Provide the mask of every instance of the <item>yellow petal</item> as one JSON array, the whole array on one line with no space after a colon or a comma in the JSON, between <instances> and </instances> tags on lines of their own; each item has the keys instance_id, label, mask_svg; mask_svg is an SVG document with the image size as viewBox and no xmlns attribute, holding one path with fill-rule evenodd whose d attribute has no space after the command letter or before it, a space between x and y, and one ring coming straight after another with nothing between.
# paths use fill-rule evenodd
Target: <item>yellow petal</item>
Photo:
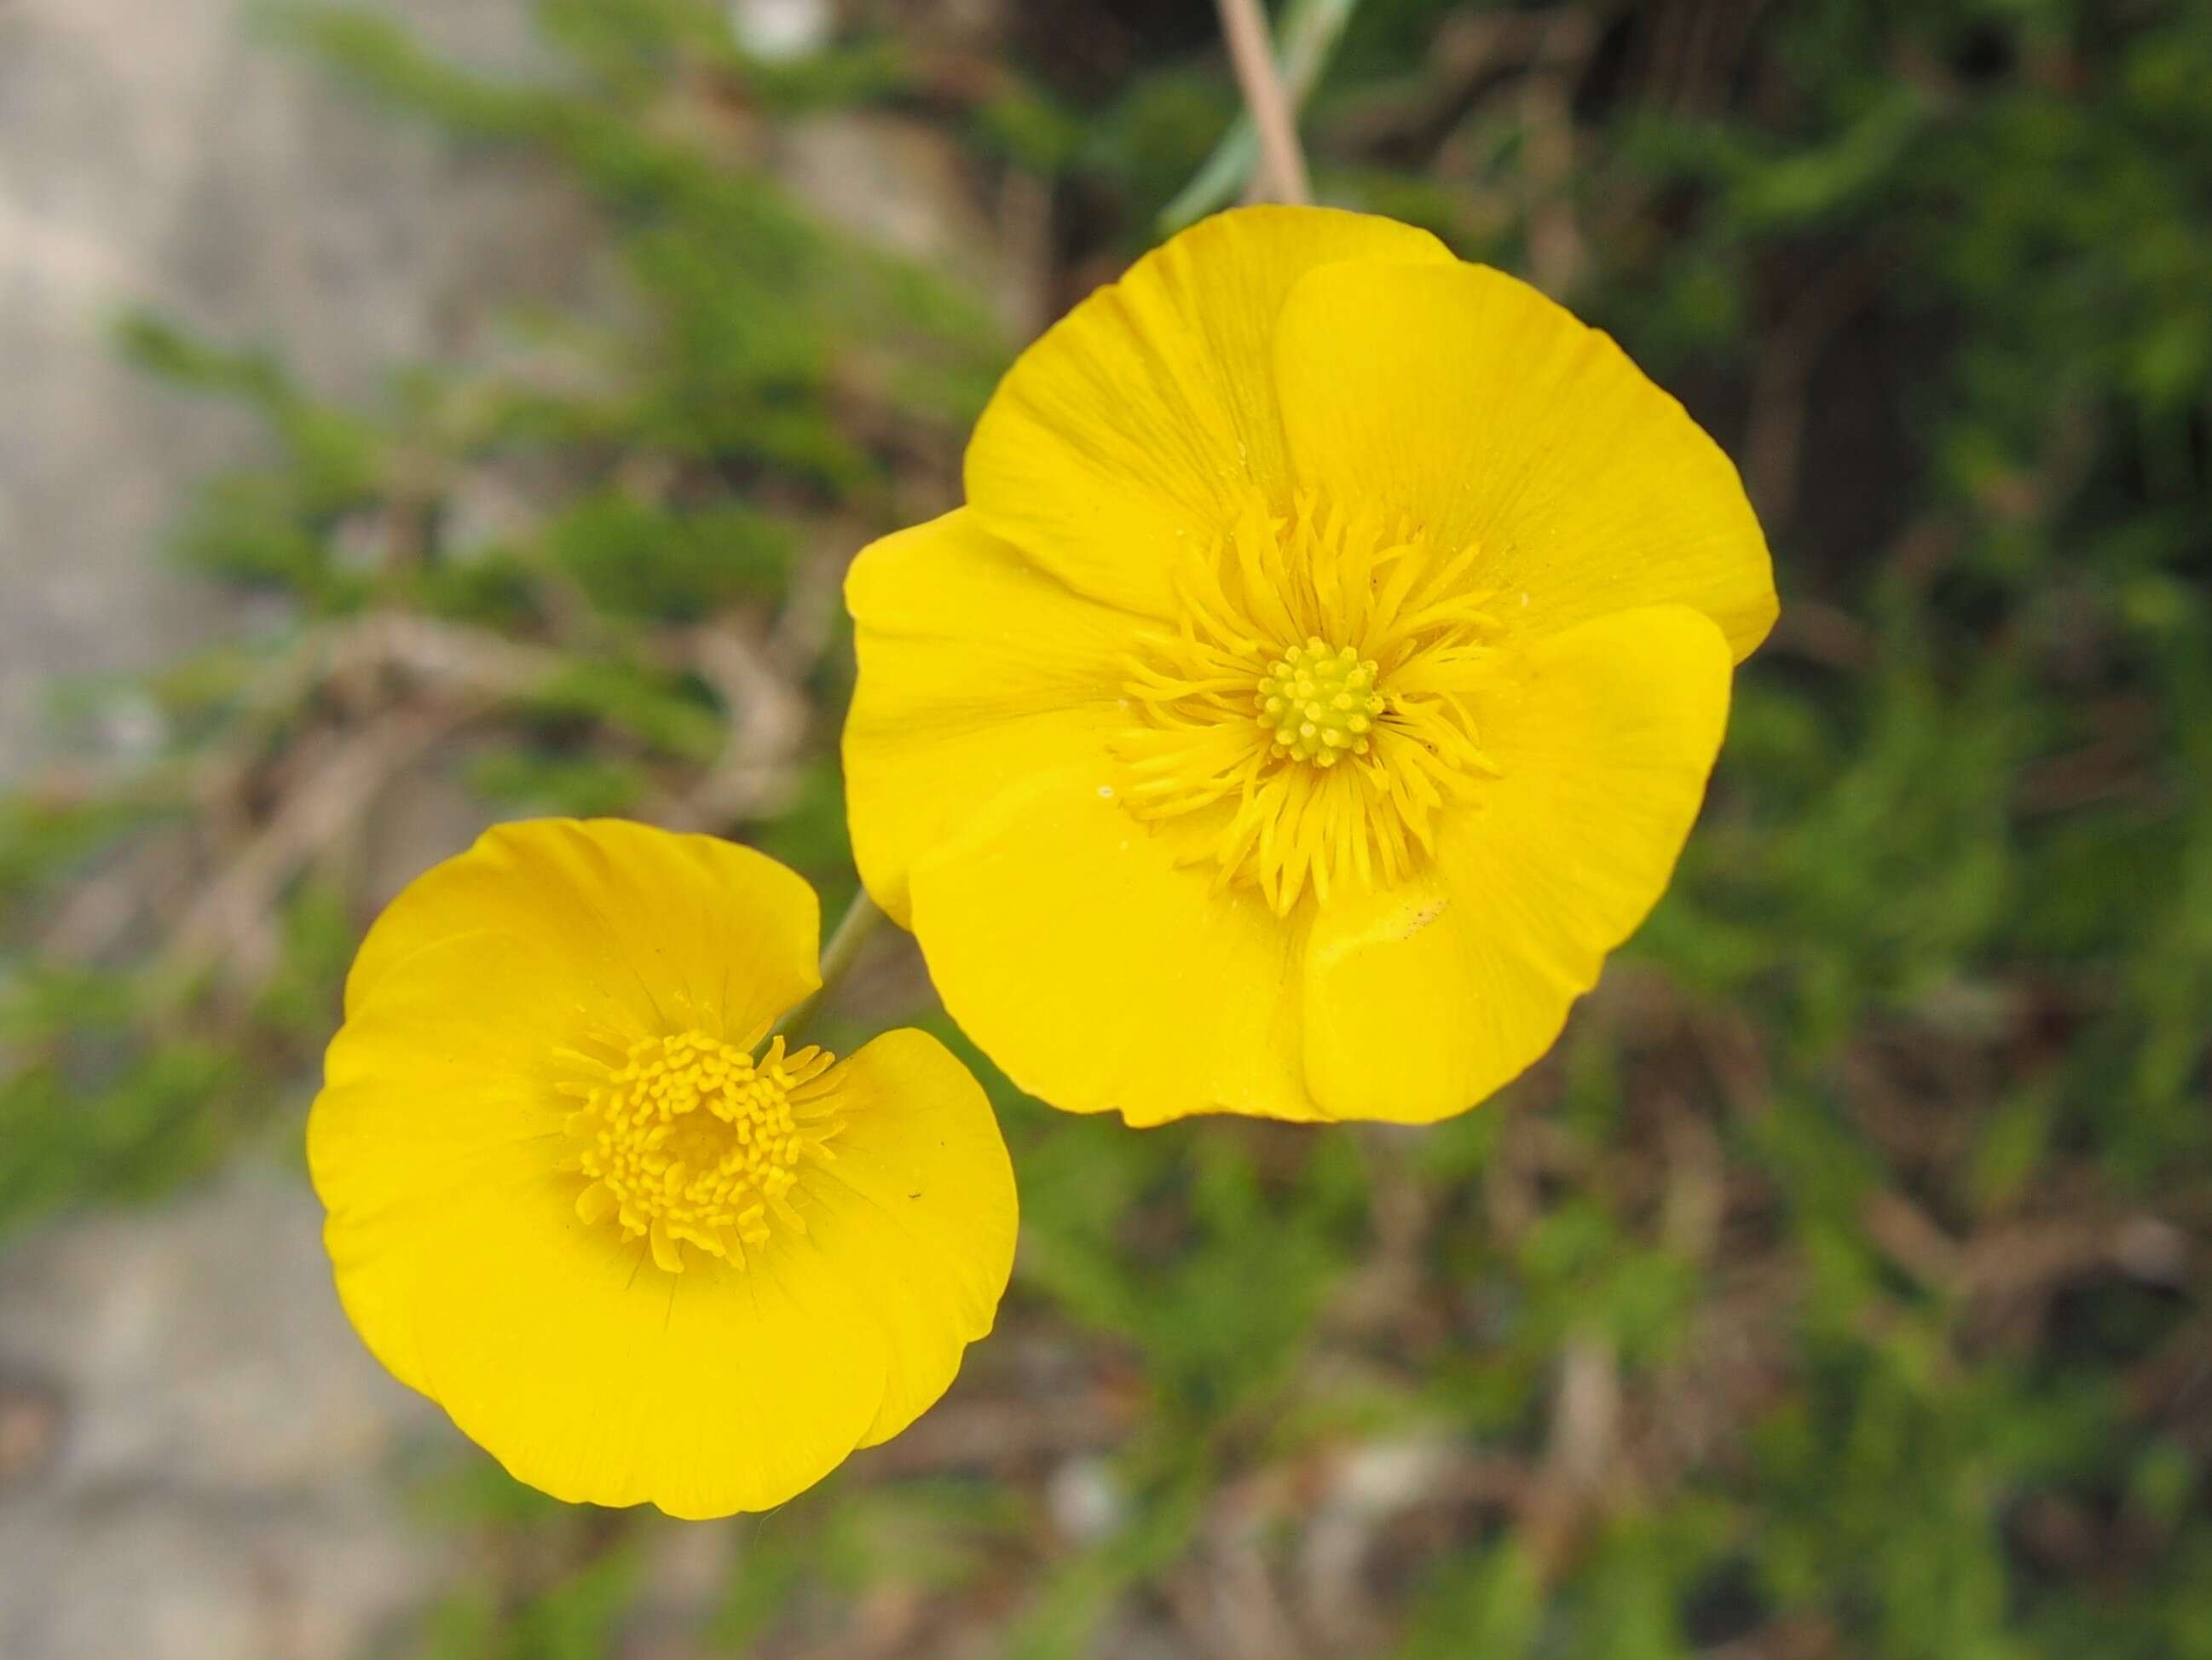
<instances>
[{"instance_id":1,"label":"yellow petal","mask_svg":"<svg viewBox=\"0 0 2212 1660\"><path fill-rule=\"evenodd\" d=\"M1680 603L1705 613L1722 627L1739 660L1764 639L1778 612L1769 555L1733 464L1670 396L1652 384L1613 341L1519 281L1480 265L1364 264L1326 266L1303 277L1283 307L1275 359L1290 450L1300 482L1342 502L1376 505L1424 527L1432 545L1481 549L1468 581L1498 592L1499 616L1542 631L1636 606Z\"/></svg>"},{"instance_id":2,"label":"yellow petal","mask_svg":"<svg viewBox=\"0 0 2212 1660\"><path fill-rule=\"evenodd\" d=\"M1486 737L1502 775L1484 786L1477 803L1445 821L1435 862L1421 879L1390 892L1340 897L1316 921L1305 966L1305 1071L1314 1095L1334 1116L1427 1122L1472 1106L1523 1070L1555 1041L1571 1001L1595 982L1606 954L1636 929L1661 895L1696 816L1726 723L1731 669L1728 644L1711 620L1686 608L1668 606L1614 613L1533 642L1489 714Z\"/></svg>"},{"instance_id":3,"label":"yellow petal","mask_svg":"<svg viewBox=\"0 0 2212 1660\"><path fill-rule=\"evenodd\" d=\"M1336 260L1449 260L1449 254L1429 234L1388 220L1320 208L1255 207L1224 213L1190 228L1140 259L1116 283L1093 294L1022 354L980 420L966 456L967 500L984 527L1015 543L1079 591L1160 616L1168 612L1170 563L1186 538L1216 537L1255 488L1271 502L1286 500L1283 439L1273 383L1273 340L1284 297L1303 274Z\"/></svg>"},{"instance_id":4,"label":"yellow petal","mask_svg":"<svg viewBox=\"0 0 2212 1660\"><path fill-rule=\"evenodd\" d=\"M649 1501L674 1516L702 1517L771 1508L819 1481L859 1444L883 1400L886 1362L882 1330L822 1254L786 1239L750 1250L745 1269L696 1255L682 1274L659 1272L645 1240L620 1244L607 1225L586 1225L574 1212L573 1186L520 1158L477 1167L471 1181L410 1212L358 1210L346 1173L319 1170L340 1299L366 1341L395 1373L433 1395L462 1430L521 1481L565 1500L619 1506ZM395 1157L434 1152L406 1146Z\"/></svg>"},{"instance_id":5,"label":"yellow petal","mask_svg":"<svg viewBox=\"0 0 2212 1660\"><path fill-rule=\"evenodd\" d=\"M825 1080L829 1116L844 1126L828 1145L834 1158L806 1168L799 1188L811 1239L834 1262L884 1331L888 1370L882 1403L861 1444L872 1445L897 1433L941 1396L957 1374L965 1347L988 1334L1011 1273L1017 1230L1016 1191L1008 1153L987 1097L969 1070L932 1036L912 1029L882 1034L841 1064Z\"/></svg>"},{"instance_id":6,"label":"yellow petal","mask_svg":"<svg viewBox=\"0 0 2212 1660\"><path fill-rule=\"evenodd\" d=\"M1297 1021L1304 921L1277 916L1255 890L1221 885L1214 863L1176 865L1173 841L1135 821L1105 794L1100 772L1077 769L1038 778L1007 795L961 840L915 866L912 882L915 929L946 1009L1019 1086L1055 1106L1079 1112L1119 1109L1131 1124L1154 1124L1195 1112L1233 1111L1298 1120L1320 1116L1300 1078Z\"/></svg>"},{"instance_id":7,"label":"yellow petal","mask_svg":"<svg viewBox=\"0 0 2212 1660\"><path fill-rule=\"evenodd\" d=\"M1006 788L1039 772L1090 756L1103 760L1106 735L1128 721L1118 706L1131 629L1154 625L1079 596L977 525L964 509L880 540L860 554L847 580L847 599L854 618L859 675L844 737L848 812L855 861L873 897L895 919L908 920L907 873L917 856L948 841Z\"/></svg>"},{"instance_id":8,"label":"yellow petal","mask_svg":"<svg viewBox=\"0 0 2212 1660\"><path fill-rule=\"evenodd\" d=\"M381 978L424 951L465 936L513 941L568 991L560 1012L580 1006L594 1020L623 1022L632 1031L710 1031L748 1046L817 985L818 901L805 880L764 854L716 837L675 834L623 821L544 819L495 826L466 853L436 866L403 891L373 926L347 981L347 1014L364 1006ZM446 952L450 991L462 1009L482 977L465 955Z\"/></svg>"},{"instance_id":9,"label":"yellow petal","mask_svg":"<svg viewBox=\"0 0 2212 1660\"><path fill-rule=\"evenodd\" d=\"M606 1012L584 997L539 943L486 927L439 940L419 941L397 972L379 972L328 1049L322 1090L308 1118L310 1171L332 1216L325 1234L334 1256L352 1250L355 1230L364 1222L404 1229L410 1217L437 1210L453 1195L511 1169L526 1154L550 1164L568 1103L560 1094L562 1032L547 1025L547 1011L578 1007L587 1022ZM355 1318L374 1350L402 1382L429 1393L429 1379L414 1353L404 1296L394 1307ZM389 1280L361 1286L358 1298L368 1304L395 1289ZM343 1221L332 1195L343 1193Z\"/></svg>"}]
</instances>

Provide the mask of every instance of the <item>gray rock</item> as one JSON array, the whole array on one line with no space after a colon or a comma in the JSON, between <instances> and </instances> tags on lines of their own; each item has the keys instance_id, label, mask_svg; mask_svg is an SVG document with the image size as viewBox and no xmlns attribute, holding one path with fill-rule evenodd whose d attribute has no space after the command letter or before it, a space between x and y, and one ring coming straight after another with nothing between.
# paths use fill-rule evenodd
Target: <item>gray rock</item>
<instances>
[{"instance_id":1,"label":"gray rock","mask_svg":"<svg viewBox=\"0 0 2212 1660\"><path fill-rule=\"evenodd\" d=\"M337 1307L319 1240L320 1209L295 1177L247 1168L155 1211L68 1220L12 1248L0 1261L0 1652L15 1660L322 1660L363 1652L373 1633L402 1620L432 1593L439 1572L430 1541L410 1533L395 1504L392 1464L410 1446L460 1444L440 1413L389 1377L360 1345Z\"/></svg>"},{"instance_id":2,"label":"gray rock","mask_svg":"<svg viewBox=\"0 0 2212 1660\"><path fill-rule=\"evenodd\" d=\"M246 417L162 389L115 360L109 331L120 311L149 304L218 337L275 345L316 390L346 398L373 393L394 361L464 353L512 301L562 296L576 281L582 206L551 180L511 160L459 151L337 88L318 68L251 36L251 0L7 0L0 5L0 780L39 754L41 707L51 678L139 672L228 626L225 598L166 569L159 548L193 480L256 453L257 435ZM440 48L498 71L534 62L524 0L381 0Z\"/></svg>"}]
</instances>

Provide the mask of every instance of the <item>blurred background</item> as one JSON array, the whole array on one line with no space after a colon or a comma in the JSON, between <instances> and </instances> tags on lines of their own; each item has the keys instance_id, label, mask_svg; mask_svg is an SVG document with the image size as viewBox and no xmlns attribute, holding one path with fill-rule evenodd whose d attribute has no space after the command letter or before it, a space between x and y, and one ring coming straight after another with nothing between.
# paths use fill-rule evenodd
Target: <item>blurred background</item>
<instances>
[{"instance_id":1,"label":"blurred background","mask_svg":"<svg viewBox=\"0 0 2212 1660\"><path fill-rule=\"evenodd\" d=\"M954 503L965 431L1013 350L1173 226L1240 194L1250 148L1209 7L1167 0L392 0L345 11L203 0L0 0L0 1654L11 1660L757 1656L2205 1660L2212 1642L2212 9L2180 0L1570 0L1549 6L1278 0L1320 195L1402 217L1536 283L1617 336L1737 457L1776 548L1784 620L1741 677L1730 745L1674 891L1537 1070L1479 1112L1412 1134L1204 1121L1141 1134L1047 1112L992 1079L1024 1187L1022 1253L999 1329L934 1414L780 1512L714 1525L562 1508L516 1487L368 1359L334 1306L299 1144L345 963L376 905L501 816L613 812L743 837L849 895L835 742L852 671L837 584L856 546ZM824 1035L941 1019L909 946L878 937Z\"/></svg>"}]
</instances>

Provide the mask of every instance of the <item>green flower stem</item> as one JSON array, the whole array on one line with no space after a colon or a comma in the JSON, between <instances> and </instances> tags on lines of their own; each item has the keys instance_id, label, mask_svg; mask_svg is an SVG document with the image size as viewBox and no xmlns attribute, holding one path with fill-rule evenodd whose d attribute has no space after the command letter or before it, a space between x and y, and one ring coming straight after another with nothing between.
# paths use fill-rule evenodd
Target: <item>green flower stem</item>
<instances>
[{"instance_id":1,"label":"green flower stem","mask_svg":"<svg viewBox=\"0 0 2212 1660\"><path fill-rule=\"evenodd\" d=\"M884 915L861 885L832 933L820 958L820 987L791 1011L777 1028L794 1047L805 1029L842 983Z\"/></svg>"}]
</instances>

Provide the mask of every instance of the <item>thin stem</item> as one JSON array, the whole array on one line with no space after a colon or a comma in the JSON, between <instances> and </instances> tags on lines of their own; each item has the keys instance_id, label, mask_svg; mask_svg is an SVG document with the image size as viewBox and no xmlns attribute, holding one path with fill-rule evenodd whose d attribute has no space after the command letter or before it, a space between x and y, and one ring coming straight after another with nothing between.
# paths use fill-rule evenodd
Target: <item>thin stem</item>
<instances>
[{"instance_id":1,"label":"thin stem","mask_svg":"<svg viewBox=\"0 0 2212 1660\"><path fill-rule=\"evenodd\" d=\"M1358 0L1290 0L1278 17L1276 67L1295 117L1321 77L1339 40L1358 8ZM1241 189L1259 182L1262 169L1255 127L1249 112L1240 114L1206 162L1158 216L1157 228L1163 236L1181 229L1234 198Z\"/></svg>"},{"instance_id":2,"label":"thin stem","mask_svg":"<svg viewBox=\"0 0 2212 1660\"><path fill-rule=\"evenodd\" d=\"M1236 74L1259 139L1262 167L1255 184L1265 179L1268 192L1279 201L1303 204L1311 200L1310 186L1291 105L1276 67L1267 22L1258 0L1217 0L1218 13Z\"/></svg>"},{"instance_id":3,"label":"thin stem","mask_svg":"<svg viewBox=\"0 0 2212 1660\"><path fill-rule=\"evenodd\" d=\"M858 958L867 938L884 919L883 912L874 904L865 886L860 886L824 946L820 964L820 987L788 1013L777 1029L789 1040L795 1040L839 987Z\"/></svg>"}]
</instances>

